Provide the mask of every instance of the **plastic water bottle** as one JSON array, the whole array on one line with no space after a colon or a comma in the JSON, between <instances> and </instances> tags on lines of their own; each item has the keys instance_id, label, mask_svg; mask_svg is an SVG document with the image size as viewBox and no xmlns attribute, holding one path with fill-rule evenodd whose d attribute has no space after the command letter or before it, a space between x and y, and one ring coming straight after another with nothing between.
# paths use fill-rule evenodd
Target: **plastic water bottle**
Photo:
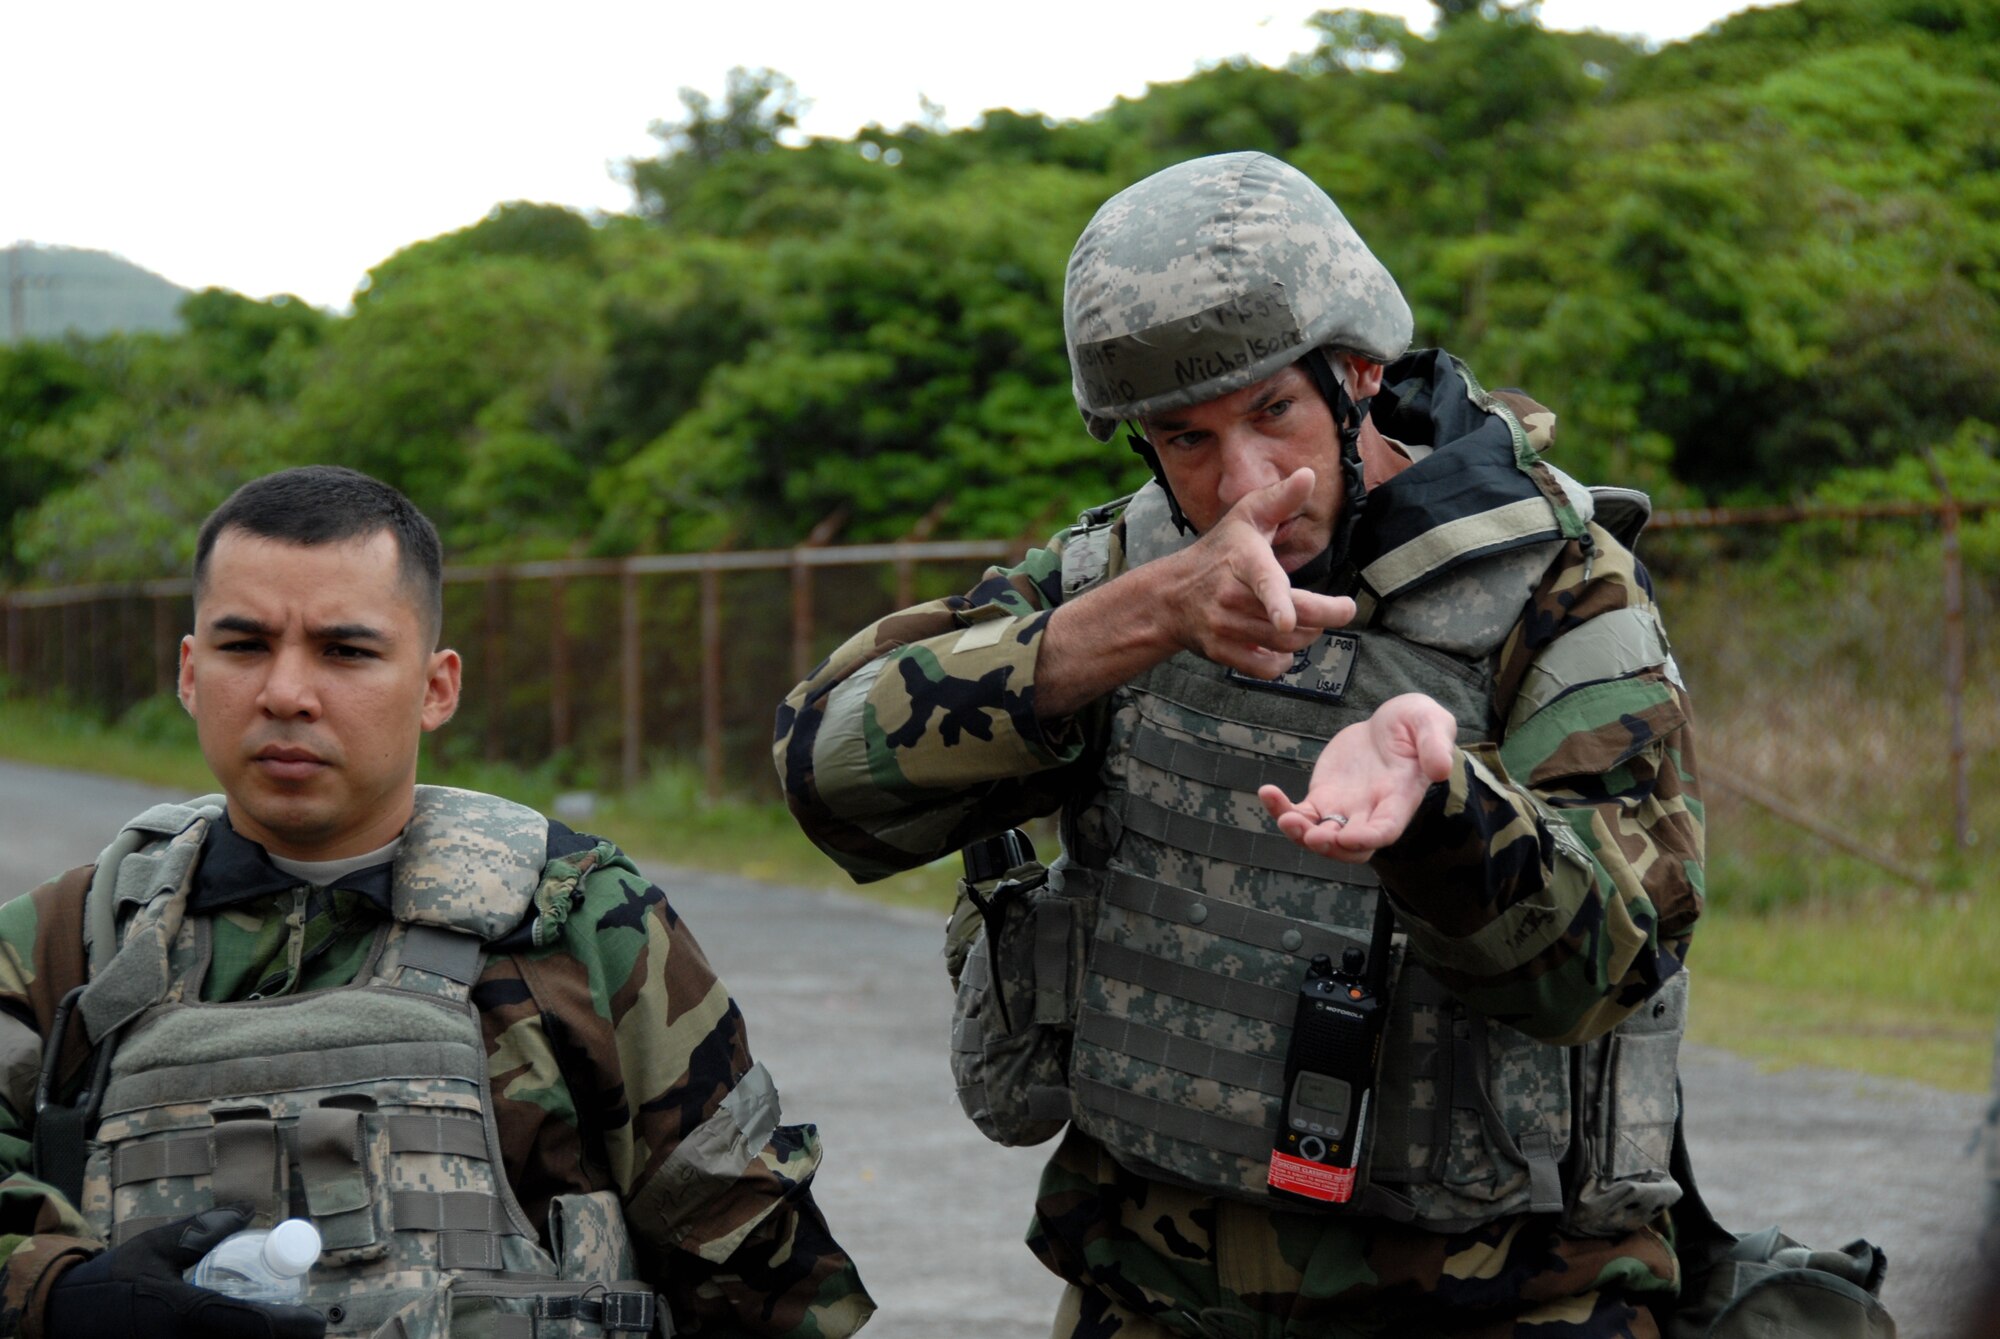
<instances>
[{"instance_id":1,"label":"plastic water bottle","mask_svg":"<svg viewBox=\"0 0 2000 1339\"><path fill-rule=\"evenodd\" d=\"M269 1230L251 1229L228 1236L183 1275L193 1285L248 1301L276 1305L298 1304L303 1294L305 1276L318 1258L322 1244L318 1230L306 1219L286 1219Z\"/></svg>"}]
</instances>

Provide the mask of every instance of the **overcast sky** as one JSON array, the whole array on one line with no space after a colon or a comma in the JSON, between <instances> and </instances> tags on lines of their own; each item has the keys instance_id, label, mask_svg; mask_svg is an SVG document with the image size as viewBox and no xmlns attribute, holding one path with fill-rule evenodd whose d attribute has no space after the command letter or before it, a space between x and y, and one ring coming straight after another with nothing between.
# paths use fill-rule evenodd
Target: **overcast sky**
<instances>
[{"instance_id":1,"label":"overcast sky","mask_svg":"<svg viewBox=\"0 0 2000 1339\"><path fill-rule=\"evenodd\" d=\"M14 240L111 250L192 289L215 284L258 297L289 291L320 305L343 308L364 271L404 245L475 222L497 203L521 198L617 212L631 201L613 166L656 149L648 124L680 114L679 88L692 85L718 97L731 66L766 66L790 76L810 103L806 132L844 138L872 121L895 127L920 118L926 97L957 127L995 106L1076 118L1235 54L1274 64L1313 45L1305 17L1340 0L1060 0L969 4L948 0L574 0L563 6L502 0L349 0L345 2L16 0L0 9L0 246ZM1740 0L1544 0L1542 19L1549 28L1597 27L1662 43L1686 37L1746 5ZM1400 14L1423 32L1433 11L1427 0L1379 0L1364 7Z\"/></svg>"}]
</instances>

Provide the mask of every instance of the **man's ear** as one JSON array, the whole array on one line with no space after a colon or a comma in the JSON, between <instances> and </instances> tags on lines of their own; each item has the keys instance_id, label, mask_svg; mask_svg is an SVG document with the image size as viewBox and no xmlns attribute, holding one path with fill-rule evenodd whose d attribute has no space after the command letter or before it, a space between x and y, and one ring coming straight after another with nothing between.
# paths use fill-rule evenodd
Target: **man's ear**
<instances>
[{"instance_id":1,"label":"man's ear","mask_svg":"<svg viewBox=\"0 0 2000 1339\"><path fill-rule=\"evenodd\" d=\"M1379 392L1383 383L1384 365L1361 356L1343 350L1336 353L1342 376L1350 397L1358 401L1372 397Z\"/></svg>"},{"instance_id":2,"label":"man's ear","mask_svg":"<svg viewBox=\"0 0 2000 1339\"><path fill-rule=\"evenodd\" d=\"M444 648L431 653L428 667L425 697L421 720L423 731L430 732L438 729L452 718L459 703L462 671L461 658L455 650Z\"/></svg>"},{"instance_id":3,"label":"man's ear","mask_svg":"<svg viewBox=\"0 0 2000 1339\"><path fill-rule=\"evenodd\" d=\"M196 692L192 661L193 635L184 635L179 646L179 663L177 683L177 695L182 706L191 717L196 714Z\"/></svg>"}]
</instances>

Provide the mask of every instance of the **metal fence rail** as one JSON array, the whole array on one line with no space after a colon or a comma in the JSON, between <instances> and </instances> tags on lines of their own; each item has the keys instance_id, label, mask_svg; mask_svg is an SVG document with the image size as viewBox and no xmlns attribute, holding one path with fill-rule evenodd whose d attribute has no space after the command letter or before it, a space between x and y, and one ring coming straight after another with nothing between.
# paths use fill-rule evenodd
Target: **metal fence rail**
<instances>
[{"instance_id":1,"label":"metal fence rail","mask_svg":"<svg viewBox=\"0 0 2000 1339\"><path fill-rule=\"evenodd\" d=\"M616 777L627 788L640 782L650 753L699 753L709 793L720 795L732 775L742 790L769 791L768 737L774 704L841 636L920 597L965 589L986 565L1020 557L1017 540L911 542L453 566L445 570L447 639L467 652L468 691L446 750L461 755L472 738L486 760L533 765L553 755L583 754L588 762L616 761ZM174 692L180 636L192 625L192 580L171 578L12 591L0 596L8 681L31 695L59 694L113 715L154 694Z\"/></svg>"},{"instance_id":2,"label":"metal fence rail","mask_svg":"<svg viewBox=\"0 0 2000 1339\"><path fill-rule=\"evenodd\" d=\"M773 708L790 686L855 630L887 612L972 586L987 565L1019 559L1022 541L922 541L840 546L812 543L785 549L455 566L446 569L446 633L467 660L466 691L457 721L432 741L438 756L539 766L556 757L567 774L634 787L655 758L699 757L708 793L777 794L768 755ZM191 581L175 578L0 593L6 676L16 691L37 696L59 695L113 715L175 686L180 635L192 625ZM1963 576L1957 542L1960 518L2000 508L2000 499L1956 500L1945 490L1936 502L1663 511L1648 529L1663 536L1834 521L1933 520L1944 536L1940 689L1948 705L1954 843L1962 850L1972 839L1965 703L1968 677ZM1812 818L1804 809L1712 756L1707 772L1717 784L1906 879L1909 867ZM1669 540L1654 566L1676 567Z\"/></svg>"}]
</instances>

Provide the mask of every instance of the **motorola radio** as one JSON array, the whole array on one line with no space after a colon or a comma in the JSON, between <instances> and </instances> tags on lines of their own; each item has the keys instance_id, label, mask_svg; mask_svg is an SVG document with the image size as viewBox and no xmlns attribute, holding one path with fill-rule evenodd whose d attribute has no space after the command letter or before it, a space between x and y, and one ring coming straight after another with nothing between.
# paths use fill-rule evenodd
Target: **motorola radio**
<instances>
[{"instance_id":1,"label":"motorola radio","mask_svg":"<svg viewBox=\"0 0 2000 1339\"><path fill-rule=\"evenodd\" d=\"M1386 906L1379 911L1371 948L1347 947L1337 970L1327 954L1315 955L1301 986L1285 1071L1285 1092L1267 1180L1275 1194L1319 1204L1346 1204L1353 1198L1372 1131L1373 1103L1387 1001L1391 919Z\"/></svg>"}]
</instances>

